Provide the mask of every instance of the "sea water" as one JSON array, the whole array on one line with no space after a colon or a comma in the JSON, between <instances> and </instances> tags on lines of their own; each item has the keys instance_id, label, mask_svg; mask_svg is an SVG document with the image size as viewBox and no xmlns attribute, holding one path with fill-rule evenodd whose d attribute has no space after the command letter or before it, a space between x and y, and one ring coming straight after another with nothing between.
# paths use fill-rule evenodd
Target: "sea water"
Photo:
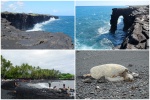
<instances>
[{"instance_id":1,"label":"sea water","mask_svg":"<svg viewBox=\"0 0 150 100\"><path fill-rule=\"evenodd\" d=\"M123 21L123 17L119 17L118 22L117 29L115 33L116 34L113 34L109 32L110 28L110 21L113 7L114 8L122 8L126 6L119 7L121 6L77 6L76 9L76 43L75 45L76 49L112 49L112 48L117 46L121 44L122 43L124 38L126 34L127 33L123 32L123 25L124 27Z\"/></svg>"},{"instance_id":2,"label":"sea water","mask_svg":"<svg viewBox=\"0 0 150 100\"><path fill-rule=\"evenodd\" d=\"M38 23L34 25L33 29L27 30L27 32L30 31L43 31L55 33L60 32L66 34L70 37L71 37L74 42L74 16L59 16L59 19L55 19L54 17L51 18L47 21L43 21L45 22Z\"/></svg>"},{"instance_id":3,"label":"sea water","mask_svg":"<svg viewBox=\"0 0 150 100\"><path fill-rule=\"evenodd\" d=\"M55 85L57 89L62 88L63 88L63 84L65 84L65 87L68 88L68 87L72 89L75 89L74 84L75 86L74 82L76 81L72 80L62 80L58 81L51 81L51 87L53 88ZM49 90L49 83L48 85L49 81L45 82L33 83L27 83L27 86L31 86L30 87L42 89L43 88L48 88ZM69 96L75 96L75 92L69 91L71 95Z\"/></svg>"},{"instance_id":4,"label":"sea water","mask_svg":"<svg viewBox=\"0 0 150 100\"><path fill-rule=\"evenodd\" d=\"M64 83L67 89L68 87L74 89L75 88L74 85L74 80L63 80L59 81L51 81L51 87L57 86L55 87L59 88L63 88L63 85ZM48 83L50 82L46 81L48 82L44 82L34 83L36 84L32 83L28 83L27 85L30 86L37 88L49 88L49 84Z\"/></svg>"}]
</instances>

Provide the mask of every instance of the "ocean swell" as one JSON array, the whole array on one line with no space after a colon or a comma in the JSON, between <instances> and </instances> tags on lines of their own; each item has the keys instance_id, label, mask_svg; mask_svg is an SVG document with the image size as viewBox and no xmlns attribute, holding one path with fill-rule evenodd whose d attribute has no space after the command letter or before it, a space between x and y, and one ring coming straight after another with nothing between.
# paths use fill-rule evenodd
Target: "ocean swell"
<instances>
[{"instance_id":1,"label":"ocean swell","mask_svg":"<svg viewBox=\"0 0 150 100\"><path fill-rule=\"evenodd\" d=\"M42 26L47 24L56 20L59 20L54 18L54 17L52 17L47 21L45 21L41 23L38 23L34 25L33 29L29 30L25 31L27 32L34 31L42 31Z\"/></svg>"}]
</instances>

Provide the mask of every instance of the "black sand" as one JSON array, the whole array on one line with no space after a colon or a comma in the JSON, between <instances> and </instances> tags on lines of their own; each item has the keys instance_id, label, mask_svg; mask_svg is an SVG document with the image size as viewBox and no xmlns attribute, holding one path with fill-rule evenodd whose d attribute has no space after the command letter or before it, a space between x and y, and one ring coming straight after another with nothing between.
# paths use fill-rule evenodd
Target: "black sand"
<instances>
[{"instance_id":1,"label":"black sand","mask_svg":"<svg viewBox=\"0 0 150 100\"><path fill-rule=\"evenodd\" d=\"M77 51L76 56L76 93L77 91L76 98L79 99L89 98L94 99L148 99L149 97L149 55L148 51ZM84 80L81 76L84 74L88 74L90 70L93 66L104 64L106 64L107 63L115 63L120 64L126 66L129 70L133 72L137 72L139 75L139 77L135 78L133 82L113 82L99 83L95 80L92 81L92 83L84 83L83 80ZM99 86L99 89L96 89L96 86Z\"/></svg>"},{"instance_id":2,"label":"black sand","mask_svg":"<svg viewBox=\"0 0 150 100\"><path fill-rule=\"evenodd\" d=\"M14 81L10 81L4 82L5 81L1 82L1 99L73 99L74 97L68 95L67 91L63 89L61 91L45 88L41 88L41 89L25 85L28 83L30 82L27 82L17 82L20 85L17 87L13 84L15 83ZM37 81L33 81L29 83L31 83L42 82L39 80L40 81L35 80Z\"/></svg>"}]
</instances>

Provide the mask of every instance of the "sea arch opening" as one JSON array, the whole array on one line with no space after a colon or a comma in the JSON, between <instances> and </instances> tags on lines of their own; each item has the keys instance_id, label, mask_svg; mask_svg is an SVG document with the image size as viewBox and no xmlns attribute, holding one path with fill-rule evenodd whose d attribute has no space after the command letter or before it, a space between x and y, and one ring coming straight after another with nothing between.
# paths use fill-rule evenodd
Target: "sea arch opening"
<instances>
[{"instance_id":1,"label":"sea arch opening","mask_svg":"<svg viewBox=\"0 0 150 100\"><path fill-rule=\"evenodd\" d=\"M117 30L124 30L124 19L123 15L120 15L117 20Z\"/></svg>"}]
</instances>

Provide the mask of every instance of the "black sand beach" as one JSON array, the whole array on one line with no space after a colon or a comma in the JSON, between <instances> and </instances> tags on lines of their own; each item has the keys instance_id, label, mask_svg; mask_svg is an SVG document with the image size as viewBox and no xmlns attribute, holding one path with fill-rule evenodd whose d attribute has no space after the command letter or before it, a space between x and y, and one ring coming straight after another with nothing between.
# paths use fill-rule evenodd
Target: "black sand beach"
<instances>
[{"instance_id":1,"label":"black sand beach","mask_svg":"<svg viewBox=\"0 0 150 100\"><path fill-rule=\"evenodd\" d=\"M149 97L149 60L148 51L77 51L76 56L76 98L79 99L83 99L87 98L94 99L148 99ZM86 83L82 82L85 80L82 77L83 74L87 74L90 72L90 68L91 68L97 65L105 64L108 63L115 63L120 64L127 67L130 71L138 73L140 75L136 78L135 78L133 82L111 82L99 83L95 80L91 80L93 81L90 83ZM97 85L100 88L96 89Z\"/></svg>"},{"instance_id":2,"label":"black sand beach","mask_svg":"<svg viewBox=\"0 0 150 100\"><path fill-rule=\"evenodd\" d=\"M55 90L47 88L36 88L32 86L28 86L27 84L29 83L33 84L41 82L40 83L44 82L45 81L36 80L31 82L30 81L26 82L20 82L22 81L17 82L19 85L18 87L14 86L15 81L14 83L14 81L2 81L1 84L1 99L71 99L75 98L73 96L69 96L66 90L62 89L58 90Z\"/></svg>"}]
</instances>

